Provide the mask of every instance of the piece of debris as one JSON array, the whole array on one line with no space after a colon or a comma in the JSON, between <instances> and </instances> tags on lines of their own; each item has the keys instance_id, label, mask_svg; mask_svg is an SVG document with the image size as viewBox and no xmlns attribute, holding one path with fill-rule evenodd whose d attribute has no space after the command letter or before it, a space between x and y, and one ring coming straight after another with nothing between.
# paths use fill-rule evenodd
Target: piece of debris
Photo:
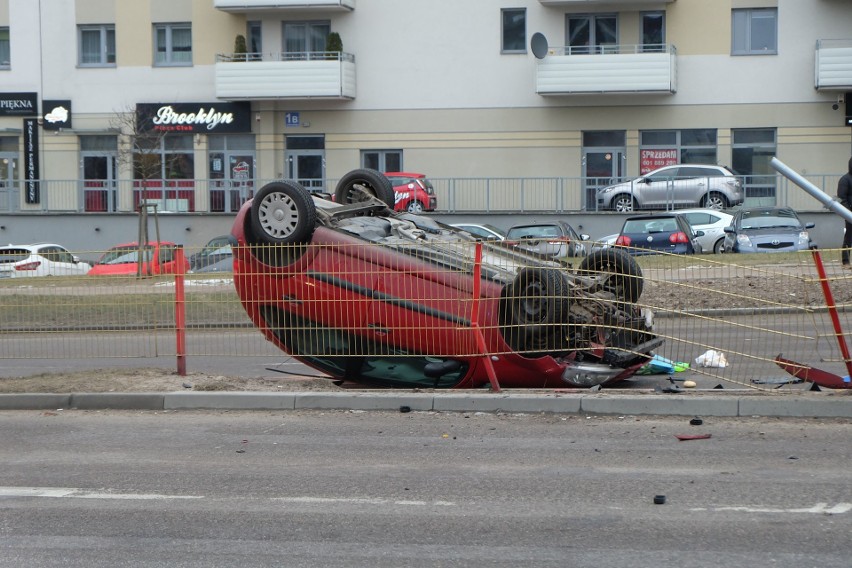
<instances>
[{"instance_id":1,"label":"piece of debris","mask_svg":"<svg viewBox=\"0 0 852 568\"><path fill-rule=\"evenodd\" d=\"M687 380L683 382L683 387L686 388L696 388L697 384L695 381L691 380Z\"/></svg>"},{"instance_id":2,"label":"piece of debris","mask_svg":"<svg viewBox=\"0 0 852 568\"><path fill-rule=\"evenodd\" d=\"M665 503L666 501L666 496L664 495L656 495L653 500L654 504L660 505Z\"/></svg>"},{"instance_id":3,"label":"piece of debris","mask_svg":"<svg viewBox=\"0 0 852 568\"><path fill-rule=\"evenodd\" d=\"M724 353L710 349L695 359L695 363L700 367L715 368L723 368L728 366L728 362Z\"/></svg>"},{"instance_id":4,"label":"piece of debris","mask_svg":"<svg viewBox=\"0 0 852 568\"><path fill-rule=\"evenodd\" d=\"M183 388L191 389L193 386L192 384L187 382L183 382L182 384Z\"/></svg>"},{"instance_id":5,"label":"piece of debris","mask_svg":"<svg viewBox=\"0 0 852 568\"><path fill-rule=\"evenodd\" d=\"M703 439L707 439L711 438L711 434L704 434L690 435L676 434L676 438L680 441L698 440Z\"/></svg>"},{"instance_id":6,"label":"piece of debris","mask_svg":"<svg viewBox=\"0 0 852 568\"><path fill-rule=\"evenodd\" d=\"M402 413L407 413L411 412L411 407L409 406L400 406L399 411Z\"/></svg>"},{"instance_id":7,"label":"piece of debris","mask_svg":"<svg viewBox=\"0 0 852 568\"><path fill-rule=\"evenodd\" d=\"M703 420L697 416L690 420L690 425L697 426L698 426L703 424Z\"/></svg>"},{"instance_id":8,"label":"piece of debris","mask_svg":"<svg viewBox=\"0 0 852 568\"><path fill-rule=\"evenodd\" d=\"M803 382L803 379L794 377L776 377L778 378L751 379L752 384L777 384L781 385L786 384L798 384Z\"/></svg>"}]
</instances>

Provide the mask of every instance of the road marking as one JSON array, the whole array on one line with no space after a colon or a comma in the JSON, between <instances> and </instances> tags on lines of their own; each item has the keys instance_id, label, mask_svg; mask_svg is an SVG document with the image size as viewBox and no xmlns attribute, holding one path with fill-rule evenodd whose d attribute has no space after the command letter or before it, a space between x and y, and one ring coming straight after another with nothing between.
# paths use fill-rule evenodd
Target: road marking
<instances>
[{"instance_id":1,"label":"road marking","mask_svg":"<svg viewBox=\"0 0 852 568\"><path fill-rule=\"evenodd\" d=\"M381 505L388 504L404 506L425 506L429 505L440 506L455 506L455 502L443 501L437 501L401 500L393 500L378 498L337 498L315 497L303 496L305 497L287 497L273 498L277 501L296 503L308 503L323 504L332 503L355 504L374 504Z\"/></svg>"},{"instance_id":2,"label":"road marking","mask_svg":"<svg viewBox=\"0 0 852 568\"><path fill-rule=\"evenodd\" d=\"M138 500L202 499L202 496L190 496L155 494L138 494L116 493L89 490L77 488L25 487L0 487L0 497L39 497L62 498L105 499Z\"/></svg>"},{"instance_id":3,"label":"road marking","mask_svg":"<svg viewBox=\"0 0 852 568\"><path fill-rule=\"evenodd\" d=\"M838 503L830 508L827 503L816 503L814 506L805 508L780 509L740 506L729 506L706 508L693 508L692 511L735 511L755 513L798 513L821 514L843 514L852 511L852 504L848 503Z\"/></svg>"}]
</instances>

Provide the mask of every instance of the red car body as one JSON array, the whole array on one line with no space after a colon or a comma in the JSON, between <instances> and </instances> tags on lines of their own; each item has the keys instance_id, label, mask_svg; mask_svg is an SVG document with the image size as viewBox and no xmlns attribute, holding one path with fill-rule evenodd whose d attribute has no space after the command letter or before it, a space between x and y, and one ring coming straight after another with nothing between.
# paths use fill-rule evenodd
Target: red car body
<instances>
[{"instance_id":1,"label":"red car body","mask_svg":"<svg viewBox=\"0 0 852 568\"><path fill-rule=\"evenodd\" d=\"M140 250L138 243L133 242L115 246L106 251L88 273L88 275L136 275L140 270L139 260ZM178 265L175 258L176 243L161 241L159 242L149 242L141 248L142 257L141 274L150 275L173 274L177 272ZM189 270L189 261L184 258L184 273Z\"/></svg>"},{"instance_id":2,"label":"red car body","mask_svg":"<svg viewBox=\"0 0 852 568\"><path fill-rule=\"evenodd\" d=\"M383 174L390 180L394 190L394 211L408 211L414 213L420 213L424 211L434 211L437 206L437 200L433 186L424 174L408 172L387 172Z\"/></svg>"},{"instance_id":3,"label":"red car body","mask_svg":"<svg viewBox=\"0 0 852 568\"><path fill-rule=\"evenodd\" d=\"M288 354L338 380L364 384L414 388L475 388L488 384L490 363L501 386L535 388L610 384L629 377L648 360L651 349L663 341L655 337L637 308L610 301L605 307L594 298L596 309L615 309L594 325L584 326L567 314L577 306L576 318L585 317L580 297L594 288L598 296L612 298L599 281L583 280L583 287L572 285L563 265L496 244L482 243L482 278L475 282L472 258L477 242L467 233L424 217L389 211L392 198L343 204L310 197L296 182L278 182L264 187L238 214L233 226L234 282L245 311L268 339ZM295 229L299 237L290 238L295 217L305 217L310 226ZM616 316L634 330L608 332ZM268 238L275 233L279 245Z\"/></svg>"}]
</instances>

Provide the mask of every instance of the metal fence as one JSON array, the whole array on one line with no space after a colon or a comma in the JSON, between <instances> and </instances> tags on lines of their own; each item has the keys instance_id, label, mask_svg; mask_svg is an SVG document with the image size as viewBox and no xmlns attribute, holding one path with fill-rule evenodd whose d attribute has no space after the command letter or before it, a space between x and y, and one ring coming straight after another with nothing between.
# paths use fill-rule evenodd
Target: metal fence
<instances>
[{"instance_id":1,"label":"metal fence","mask_svg":"<svg viewBox=\"0 0 852 568\"><path fill-rule=\"evenodd\" d=\"M776 362L779 355L800 365L801 374L813 367L840 377L850 375L844 348L852 321L852 272L840 268L838 251L824 250L816 252L747 255L653 256L635 257L641 269L644 290L636 303L654 320L654 332L665 341L653 352L661 360L688 367L671 375L676 378L701 378L773 392L797 381ZM235 290L233 273L150 276L85 276L0 279L0 360L118 358L144 358L170 356L192 369L193 361L210 356L240 358L285 356L251 322ZM450 298L435 297L434 290L409 274L370 273L369 279L424 310L452 301L460 313L473 313L474 293L459 293ZM353 306L334 298L315 297L316 309L336 313L336 321L349 322L343 331L357 335L367 333L366 324L344 316ZM483 352L468 333L471 322L484 326L487 318L474 316L467 322L448 322L446 333L453 335L473 354L498 357L497 350ZM322 275L328 280L351 281L353 267L341 266ZM320 342L303 356L328 355L333 345ZM443 355L425 343L413 356ZM379 296L364 291L364 310L379 309L370 304ZM269 282L294 276L292 272L273 270ZM382 253L378 245L365 245L364 257ZM564 271L577 271L575 261L564 266ZM433 258L437 271L459 268L441 268L440 259ZM470 275L471 265L459 277Z\"/></svg>"}]
</instances>

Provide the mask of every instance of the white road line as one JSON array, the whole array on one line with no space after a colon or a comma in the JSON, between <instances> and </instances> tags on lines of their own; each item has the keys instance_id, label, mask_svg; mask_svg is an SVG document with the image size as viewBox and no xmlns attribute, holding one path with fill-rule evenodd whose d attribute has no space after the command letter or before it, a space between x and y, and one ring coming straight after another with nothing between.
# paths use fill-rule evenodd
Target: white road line
<instances>
[{"instance_id":1,"label":"white road line","mask_svg":"<svg viewBox=\"0 0 852 568\"><path fill-rule=\"evenodd\" d=\"M379 505L388 504L404 506L426 506L430 505L439 506L455 506L455 502L443 501L435 501L431 502L427 501L411 500L391 500L379 498L337 498L315 497L304 496L306 497L287 497L273 498L277 501L296 503L314 503L318 504L329 503L358 504L377 504Z\"/></svg>"},{"instance_id":2,"label":"white road line","mask_svg":"<svg viewBox=\"0 0 852 568\"><path fill-rule=\"evenodd\" d=\"M852 511L852 504L848 503L838 503L830 508L827 503L816 503L814 506L805 508L778 509L774 508L767 508L743 506L729 506L705 508L693 508L692 511L735 511L755 513L790 513L827 514L843 514Z\"/></svg>"},{"instance_id":3,"label":"white road line","mask_svg":"<svg viewBox=\"0 0 852 568\"><path fill-rule=\"evenodd\" d=\"M190 496L155 494L134 494L102 492L77 488L23 487L0 487L0 497L39 497L62 498L107 499L140 500L198 499L204 498L201 496Z\"/></svg>"}]
</instances>

